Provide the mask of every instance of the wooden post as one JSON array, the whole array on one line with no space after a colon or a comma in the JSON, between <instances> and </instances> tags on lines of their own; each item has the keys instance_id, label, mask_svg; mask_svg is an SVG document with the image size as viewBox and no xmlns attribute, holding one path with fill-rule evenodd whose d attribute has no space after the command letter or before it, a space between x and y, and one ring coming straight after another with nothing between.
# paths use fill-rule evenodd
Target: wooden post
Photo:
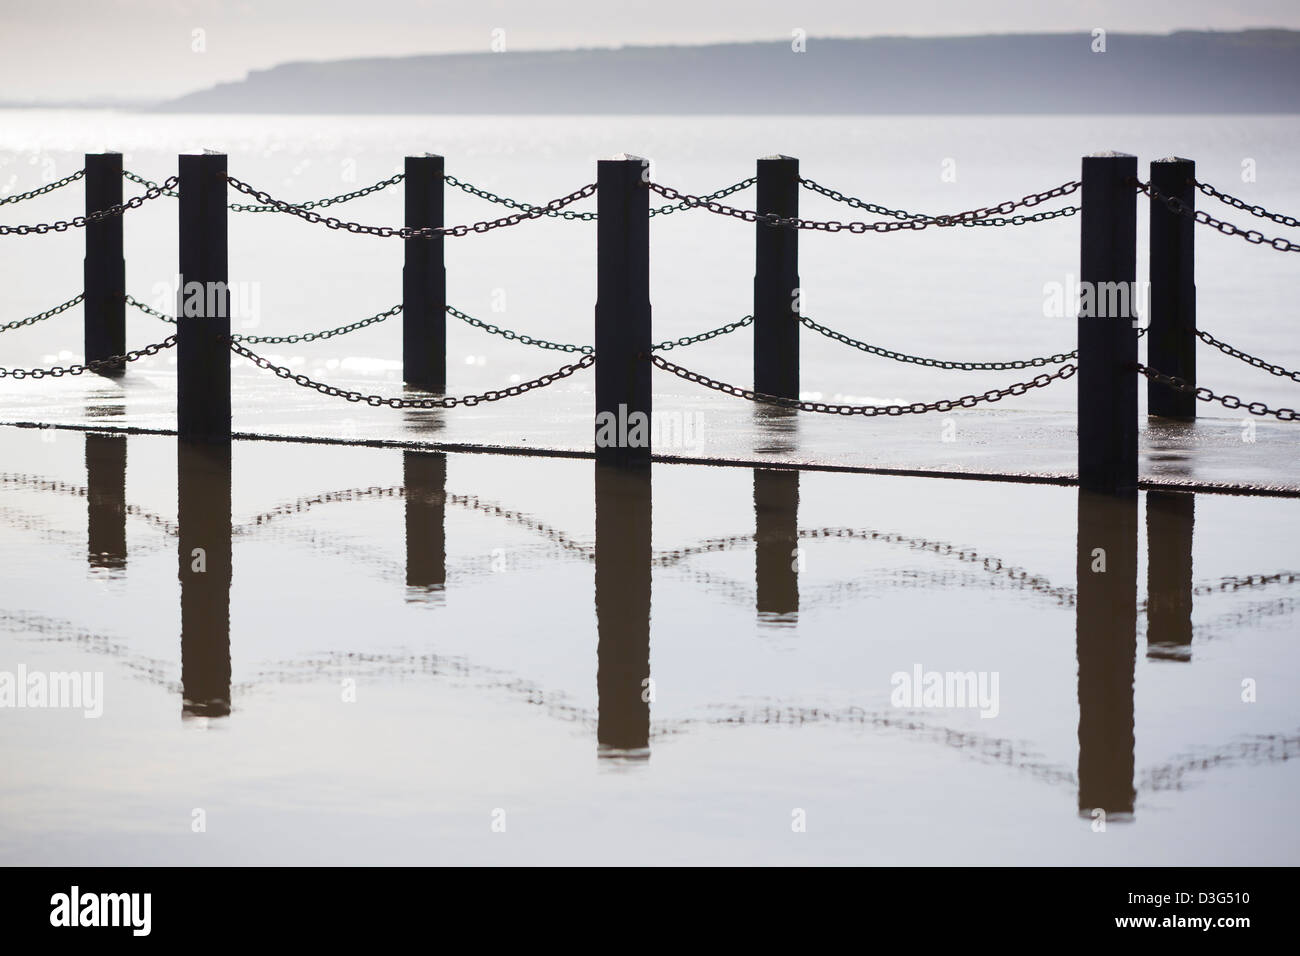
<instances>
[{"instance_id":1,"label":"wooden post","mask_svg":"<svg viewBox=\"0 0 1300 956\"><path fill-rule=\"evenodd\" d=\"M652 566L652 507L650 470L622 468L597 462L595 466L595 600L598 629L597 687L598 691L597 756L642 759L649 758L650 702L650 626Z\"/></svg>"},{"instance_id":2,"label":"wooden post","mask_svg":"<svg viewBox=\"0 0 1300 956\"><path fill-rule=\"evenodd\" d=\"M231 430L230 366L231 362L228 272L226 154L209 153L179 156L180 259L177 310L177 403L178 435L183 439L229 442Z\"/></svg>"},{"instance_id":3,"label":"wooden post","mask_svg":"<svg viewBox=\"0 0 1300 956\"><path fill-rule=\"evenodd\" d=\"M1147 335L1147 365L1166 374L1178 377L1194 387L1196 383L1196 297L1194 272L1195 221L1189 216L1173 212L1160 199L1152 198L1150 204L1149 257L1151 301L1150 325ZM1195 161L1172 157L1150 163L1150 185L1158 195L1180 199L1189 210L1195 208ZM1187 420L1195 420L1197 400L1193 394L1180 392L1155 382L1147 381L1148 415Z\"/></svg>"},{"instance_id":4,"label":"wooden post","mask_svg":"<svg viewBox=\"0 0 1300 956\"><path fill-rule=\"evenodd\" d=\"M1134 807L1135 727L1134 692L1137 590L1137 498L1078 490L1076 587L1076 641L1078 706L1078 811L1084 818L1100 810L1108 815L1132 813Z\"/></svg>"},{"instance_id":5,"label":"wooden post","mask_svg":"<svg viewBox=\"0 0 1300 956\"><path fill-rule=\"evenodd\" d=\"M595 309L596 399L595 431L596 461L627 467L650 466L651 388L651 310L649 292L649 191L641 179L648 162L633 156L624 155L598 162L597 301Z\"/></svg>"},{"instance_id":6,"label":"wooden post","mask_svg":"<svg viewBox=\"0 0 1300 956\"><path fill-rule=\"evenodd\" d=\"M799 353L800 331L799 316L798 229L757 222L754 291L753 376L755 391L793 399L799 398ZM799 160L788 156L775 155L757 160L757 210L759 214L775 214L783 218L797 217L799 206Z\"/></svg>"},{"instance_id":7,"label":"wooden post","mask_svg":"<svg viewBox=\"0 0 1300 956\"><path fill-rule=\"evenodd\" d=\"M798 507L800 475L798 471L755 468L753 472L755 519L755 564L757 611L760 622L777 623L793 623L797 621L799 605L798 564Z\"/></svg>"},{"instance_id":8,"label":"wooden post","mask_svg":"<svg viewBox=\"0 0 1300 956\"><path fill-rule=\"evenodd\" d=\"M119 214L88 224L85 228L85 253L83 272L84 351L88 362L126 353L125 324L125 291L123 241L123 216ZM123 200L123 167L121 153L85 154L85 215L120 204ZM126 363L120 362L101 370L102 374L121 375Z\"/></svg>"},{"instance_id":9,"label":"wooden post","mask_svg":"<svg viewBox=\"0 0 1300 956\"><path fill-rule=\"evenodd\" d=\"M446 387L446 278L443 234L430 237L404 240L403 297L403 378L406 383L442 394ZM405 158L405 225L412 228L439 227L444 226L443 156L427 155Z\"/></svg>"},{"instance_id":10,"label":"wooden post","mask_svg":"<svg viewBox=\"0 0 1300 956\"><path fill-rule=\"evenodd\" d=\"M230 630L230 589L232 581L232 544L231 447L229 443L193 442L182 439L177 442L178 538L178 570L181 586L181 676L183 717L223 717L230 713L231 685Z\"/></svg>"},{"instance_id":11,"label":"wooden post","mask_svg":"<svg viewBox=\"0 0 1300 956\"><path fill-rule=\"evenodd\" d=\"M126 509L125 490L126 468L126 437L121 435L103 435L87 432L85 436L85 459L88 495L88 560L91 567L109 570L120 570L126 565Z\"/></svg>"},{"instance_id":12,"label":"wooden post","mask_svg":"<svg viewBox=\"0 0 1300 956\"><path fill-rule=\"evenodd\" d=\"M1136 156L1107 152L1082 158L1080 308L1077 323L1078 360L1077 427L1079 480L1081 489L1109 494L1137 494L1137 333L1134 327L1136 279Z\"/></svg>"},{"instance_id":13,"label":"wooden post","mask_svg":"<svg viewBox=\"0 0 1300 956\"><path fill-rule=\"evenodd\" d=\"M1147 657L1186 661L1191 660L1193 593L1193 538L1195 497L1193 493L1148 490L1146 494L1147 566Z\"/></svg>"}]
</instances>

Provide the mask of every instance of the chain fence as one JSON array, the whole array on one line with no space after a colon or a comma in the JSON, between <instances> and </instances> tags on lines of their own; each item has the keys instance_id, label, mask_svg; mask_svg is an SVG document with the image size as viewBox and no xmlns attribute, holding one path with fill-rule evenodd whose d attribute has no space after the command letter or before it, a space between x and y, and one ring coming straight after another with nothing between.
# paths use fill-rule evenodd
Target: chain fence
<instances>
[{"instance_id":1,"label":"chain fence","mask_svg":"<svg viewBox=\"0 0 1300 956\"><path fill-rule=\"evenodd\" d=\"M1198 329L1196 334L1201 340L1225 353L1250 365L1267 371L1276 376L1283 377L1288 377L1293 381L1300 382L1300 371L1292 371L1241 351L1216 338L1212 334Z\"/></svg>"},{"instance_id":2,"label":"chain fence","mask_svg":"<svg viewBox=\"0 0 1300 956\"><path fill-rule=\"evenodd\" d=\"M9 196L0 196L0 205L4 205L16 203L31 199L54 191L70 184L83 178L86 170L83 168L61 179L46 184L33 190Z\"/></svg>"},{"instance_id":3,"label":"chain fence","mask_svg":"<svg viewBox=\"0 0 1300 956\"><path fill-rule=\"evenodd\" d=\"M1051 373L1043 373L1028 382L1017 383L1001 389L991 389L978 395L972 394L956 399L943 399L926 403L919 402L903 405L859 405L816 402L773 395L722 382L672 363L658 355L649 355L650 361L657 367L684 379L717 391L754 402L804 411L829 414L874 416L883 415L896 416L974 407L982 402L994 402L1008 396L1020 396L1034 388L1044 387L1056 380L1070 378L1077 370L1077 366L1068 363Z\"/></svg>"},{"instance_id":4,"label":"chain fence","mask_svg":"<svg viewBox=\"0 0 1300 956\"><path fill-rule=\"evenodd\" d=\"M21 368L12 369L0 367L0 378L10 377L15 379L52 377L57 378L66 375L80 375L87 371L96 372L111 368L120 369L127 363L135 361L146 356L151 356L176 345L177 337L173 335L160 342L121 354L69 366L57 366L27 369Z\"/></svg>"},{"instance_id":5,"label":"chain fence","mask_svg":"<svg viewBox=\"0 0 1300 956\"><path fill-rule=\"evenodd\" d=\"M461 237L473 232L481 234L495 229L512 226L547 215L548 210L559 210L577 201L595 194L597 186L593 182L565 196L554 199L542 206L532 206L527 210L496 219L454 226L400 227L376 226L341 220L335 217L324 217L312 210L277 199L231 176L227 176L228 183L237 190L255 198L259 203L270 206L276 211L291 214L314 224L322 224L331 229L345 231L349 233L387 238L416 239L444 236Z\"/></svg>"},{"instance_id":6,"label":"chain fence","mask_svg":"<svg viewBox=\"0 0 1300 956\"><path fill-rule=\"evenodd\" d=\"M1297 412L1290 408L1273 409L1261 402L1244 402L1239 398L1232 394L1219 395L1206 387L1194 387L1178 377L1168 375L1138 362L1136 371L1148 379L1183 393L1194 394L1198 400L1208 402L1218 402L1229 410L1242 409L1253 415L1263 417L1271 416L1281 421L1291 422L1297 420Z\"/></svg>"},{"instance_id":7,"label":"chain fence","mask_svg":"<svg viewBox=\"0 0 1300 956\"><path fill-rule=\"evenodd\" d=\"M13 330L22 327L30 326L47 319L56 316L80 303L84 300L84 294L80 293L72 298L56 306L35 315L21 319L11 321L0 326L0 333Z\"/></svg>"},{"instance_id":8,"label":"chain fence","mask_svg":"<svg viewBox=\"0 0 1300 956\"><path fill-rule=\"evenodd\" d=\"M1278 251L1287 252L1300 252L1300 244L1292 242L1283 237L1269 238L1257 230L1244 230L1234 224L1218 219L1201 210L1194 210L1177 197L1164 195L1148 183L1132 179L1132 184L1140 191L1152 199L1162 202L1171 212L1192 218L1195 222L1212 227L1222 234L1238 236L1255 245L1266 245Z\"/></svg>"},{"instance_id":9,"label":"chain fence","mask_svg":"<svg viewBox=\"0 0 1300 956\"><path fill-rule=\"evenodd\" d=\"M396 409L448 409L463 406L471 407L481 403L498 401L550 385L594 364L595 355L584 355L577 362L562 366L556 371L528 381L478 394L423 399L388 397L339 388L314 380L302 373L294 373L291 369L276 364L252 351L237 341L231 341L230 346L232 351L254 363L257 367L274 372L279 377L331 397L341 397L350 402L362 402L373 407L385 406Z\"/></svg>"},{"instance_id":10,"label":"chain fence","mask_svg":"<svg viewBox=\"0 0 1300 956\"><path fill-rule=\"evenodd\" d=\"M1028 215L1019 215L1009 218L1003 217L1018 208L1034 206L1050 199L1070 195L1081 187L1081 181L1070 181L1043 192L1030 194L1017 201L1007 201L999 204L950 215L930 215L892 208L863 200L824 186L810 179L800 177L800 185L833 201L877 215L908 221L923 221L938 226L990 226L997 227L1019 225L1075 215L1080 211L1080 207L1074 206ZM1003 214L996 217L993 213Z\"/></svg>"},{"instance_id":11,"label":"chain fence","mask_svg":"<svg viewBox=\"0 0 1300 956\"><path fill-rule=\"evenodd\" d=\"M1293 228L1300 228L1300 220L1288 215L1269 212L1262 205L1248 203L1238 198L1219 191L1211 185L1192 179L1188 182L1205 195L1212 197L1227 205L1244 211L1259 218L1267 219L1279 224Z\"/></svg>"},{"instance_id":12,"label":"chain fence","mask_svg":"<svg viewBox=\"0 0 1300 956\"><path fill-rule=\"evenodd\" d=\"M166 189L172 188L179 183L177 177L172 177L162 185L151 188L144 194L87 215L77 216L70 220L60 220L53 223L46 223L27 225L0 225L0 236L11 235L45 234L49 232L64 232L71 228L81 228L104 219L123 214L127 211L138 208L146 202L163 194Z\"/></svg>"},{"instance_id":13,"label":"chain fence","mask_svg":"<svg viewBox=\"0 0 1300 956\"><path fill-rule=\"evenodd\" d=\"M380 191L398 183L404 179L404 173L399 173L389 178L341 195L294 204L300 208L308 210L327 207L346 202ZM251 212L255 213L280 211L275 205L253 205L233 203L227 205L228 210L236 212ZM150 188L156 188L159 184L128 170L124 170L123 175L128 181ZM174 198L179 198L179 192L168 188L161 193Z\"/></svg>"}]
</instances>

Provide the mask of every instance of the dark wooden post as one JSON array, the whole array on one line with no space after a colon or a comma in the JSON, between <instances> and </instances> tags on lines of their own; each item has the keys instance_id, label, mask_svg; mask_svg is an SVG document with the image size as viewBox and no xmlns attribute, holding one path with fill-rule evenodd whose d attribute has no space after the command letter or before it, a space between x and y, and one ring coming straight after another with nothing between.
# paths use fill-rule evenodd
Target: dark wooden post
<instances>
[{"instance_id":1,"label":"dark wooden post","mask_svg":"<svg viewBox=\"0 0 1300 956\"><path fill-rule=\"evenodd\" d=\"M183 717L223 717L230 713L231 693L230 620L230 589L232 581L232 545L231 446L227 443L178 441L178 570L181 586L181 673Z\"/></svg>"},{"instance_id":2,"label":"dark wooden post","mask_svg":"<svg viewBox=\"0 0 1300 956\"><path fill-rule=\"evenodd\" d=\"M798 229L756 222L756 268L754 284L753 380L756 391L793 399L799 397L799 351L800 331L798 303ZM799 160L791 157L776 155L757 160L757 213L775 214L783 218L797 217L799 206Z\"/></svg>"},{"instance_id":3,"label":"dark wooden post","mask_svg":"<svg viewBox=\"0 0 1300 956\"><path fill-rule=\"evenodd\" d=\"M180 259L177 310L177 403L178 435L183 439L229 442L231 425L227 211L227 158L225 154L180 155L179 160Z\"/></svg>"},{"instance_id":4,"label":"dark wooden post","mask_svg":"<svg viewBox=\"0 0 1300 956\"><path fill-rule=\"evenodd\" d=\"M798 569L798 524L799 472L795 470L779 470L755 468L753 474L755 516L755 565L758 620L771 623L793 623L797 621L799 604Z\"/></svg>"},{"instance_id":5,"label":"dark wooden post","mask_svg":"<svg viewBox=\"0 0 1300 956\"><path fill-rule=\"evenodd\" d=\"M421 599L438 605L443 602L446 582L445 523L447 461L445 453L404 450L403 463L405 497L406 583L409 593L418 593Z\"/></svg>"},{"instance_id":6,"label":"dark wooden post","mask_svg":"<svg viewBox=\"0 0 1300 956\"><path fill-rule=\"evenodd\" d=\"M100 569L122 569L126 563L126 510L125 489L126 467L126 436L102 435L88 432L85 436L85 458L88 494L88 561L91 566Z\"/></svg>"},{"instance_id":7,"label":"dark wooden post","mask_svg":"<svg viewBox=\"0 0 1300 956\"><path fill-rule=\"evenodd\" d=\"M1148 555L1147 562L1147 657L1187 661L1191 659L1193 594L1193 538L1195 497L1193 493L1148 490L1145 495Z\"/></svg>"},{"instance_id":8,"label":"dark wooden post","mask_svg":"<svg viewBox=\"0 0 1300 956\"><path fill-rule=\"evenodd\" d=\"M1136 642L1137 570L1137 499L1078 490L1076 589L1076 640L1079 717L1078 804L1080 815L1087 816L1097 809L1109 814L1130 814L1134 808L1135 735L1134 730L1134 686Z\"/></svg>"},{"instance_id":9,"label":"dark wooden post","mask_svg":"<svg viewBox=\"0 0 1300 956\"><path fill-rule=\"evenodd\" d=\"M599 757L649 758L650 706L650 626L652 566L652 506L650 469L623 468L595 463L595 601L598 627L597 670L598 708L597 740Z\"/></svg>"},{"instance_id":10,"label":"dark wooden post","mask_svg":"<svg viewBox=\"0 0 1300 956\"><path fill-rule=\"evenodd\" d=\"M1194 387L1196 383L1196 298L1194 272L1195 222L1191 217L1173 212L1160 199L1152 198L1150 202L1149 257L1151 304L1150 324L1147 336L1147 364L1152 368L1180 378ZM1150 163L1150 184L1158 195L1180 199L1189 210L1195 208L1195 163L1190 160L1173 157ZM1148 415L1187 420L1195 420L1197 400L1193 394L1180 392L1155 382L1147 381Z\"/></svg>"},{"instance_id":11,"label":"dark wooden post","mask_svg":"<svg viewBox=\"0 0 1300 956\"><path fill-rule=\"evenodd\" d=\"M125 353L125 291L122 214L89 223L85 228L85 251L83 281L84 348L86 359L91 361ZM85 154L85 215L120 204L123 200L123 167L121 153ZM126 363L120 362L100 370L106 374L121 374Z\"/></svg>"},{"instance_id":12,"label":"dark wooden post","mask_svg":"<svg viewBox=\"0 0 1300 956\"><path fill-rule=\"evenodd\" d=\"M595 309L596 391L595 441L597 462L633 467L650 465L651 388L651 310L649 294L649 193L641 178L648 164L640 158L624 155L598 162L597 301Z\"/></svg>"},{"instance_id":13,"label":"dark wooden post","mask_svg":"<svg viewBox=\"0 0 1300 956\"><path fill-rule=\"evenodd\" d=\"M1078 359L1077 426L1079 480L1081 489L1110 494L1136 494L1137 482L1137 334L1133 321L1136 311L1132 300L1136 287L1136 156L1107 152L1082 158L1080 308L1077 324Z\"/></svg>"},{"instance_id":14,"label":"dark wooden post","mask_svg":"<svg viewBox=\"0 0 1300 956\"><path fill-rule=\"evenodd\" d=\"M429 238L404 239L403 295L403 378L406 383L441 394L446 389L446 274L444 260L444 237L440 233ZM443 156L427 155L405 158L405 225L412 228L439 227L444 226Z\"/></svg>"}]
</instances>

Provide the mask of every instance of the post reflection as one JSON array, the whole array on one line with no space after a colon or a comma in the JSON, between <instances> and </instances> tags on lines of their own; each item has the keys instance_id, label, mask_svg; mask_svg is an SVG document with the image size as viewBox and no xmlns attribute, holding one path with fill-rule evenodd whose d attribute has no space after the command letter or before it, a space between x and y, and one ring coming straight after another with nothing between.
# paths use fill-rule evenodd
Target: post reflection
<instances>
[{"instance_id":1,"label":"post reflection","mask_svg":"<svg viewBox=\"0 0 1300 956\"><path fill-rule=\"evenodd\" d=\"M181 634L183 717L223 717L230 713L231 664L230 655L230 589L232 577L231 512L231 450L228 444L195 443L178 440L178 545L182 630Z\"/></svg>"},{"instance_id":2,"label":"post reflection","mask_svg":"<svg viewBox=\"0 0 1300 956\"><path fill-rule=\"evenodd\" d=\"M1146 493L1146 521L1148 544L1147 657L1186 661L1191 660L1193 581L1192 555L1195 495L1188 493L1151 490Z\"/></svg>"},{"instance_id":3,"label":"post reflection","mask_svg":"<svg viewBox=\"0 0 1300 956\"><path fill-rule=\"evenodd\" d=\"M120 572L126 565L126 437L87 432L85 436L85 460L88 493L87 554L89 565L93 568Z\"/></svg>"},{"instance_id":4,"label":"post reflection","mask_svg":"<svg viewBox=\"0 0 1300 956\"><path fill-rule=\"evenodd\" d=\"M445 599L446 573L445 524L447 466L445 453L406 450L403 454L405 501L406 581L409 597L441 604Z\"/></svg>"},{"instance_id":5,"label":"post reflection","mask_svg":"<svg viewBox=\"0 0 1300 956\"><path fill-rule=\"evenodd\" d=\"M651 477L649 468L623 469L599 464L595 465L595 599L598 629L598 725L597 730L598 756L649 759L650 702L652 691L650 680L649 645L651 601Z\"/></svg>"},{"instance_id":6,"label":"post reflection","mask_svg":"<svg viewBox=\"0 0 1300 956\"><path fill-rule=\"evenodd\" d=\"M1137 571L1137 495L1107 496L1080 490L1078 500L1076 639L1079 715L1078 809L1082 816L1096 816L1095 811L1103 810L1107 818L1131 815L1134 808L1134 681L1136 645Z\"/></svg>"},{"instance_id":7,"label":"post reflection","mask_svg":"<svg viewBox=\"0 0 1300 956\"><path fill-rule=\"evenodd\" d=\"M798 522L799 472L794 470L778 470L755 468L753 472L756 539L755 563L758 620L762 623L793 624L797 622L799 606L798 565Z\"/></svg>"}]
</instances>

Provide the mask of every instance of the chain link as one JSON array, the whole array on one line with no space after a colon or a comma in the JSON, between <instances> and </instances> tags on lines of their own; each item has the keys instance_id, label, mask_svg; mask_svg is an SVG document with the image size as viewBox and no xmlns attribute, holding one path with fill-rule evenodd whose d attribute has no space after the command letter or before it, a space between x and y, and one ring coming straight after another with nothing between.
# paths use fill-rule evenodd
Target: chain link
<instances>
[{"instance_id":1,"label":"chain link","mask_svg":"<svg viewBox=\"0 0 1300 956\"><path fill-rule=\"evenodd\" d=\"M14 320L0 326L0 332L6 332L20 327L29 326L59 314L82 302L85 295L80 293L71 299L52 308L38 314L18 320Z\"/></svg>"},{"instance_id":2,"label":"chain link","mask_svg":"<svg viewBox=\"0 0 1300 956\"><path fill-rule=\"evenodd\" d=\"M1197 330L1196 334L1203 341L1217 348L1221 351L1248 364L1265 370L1276 376L1283 377L1289 377L1292 381L1300 382L1300 371L1292 371L1280 366L1269 363L1264 360L1241 351L1216 338L1208 332Z\"/></svg>"},{"instance_id":3,"label":"chain link","mask_svg":"<svg viewBox=\"0 0 1300 956\"><path fill-rule=\"evenodd\" d=\"M150 307L136 299L128 293L125 297L125 303L147 314L164 322L174 325L176 324L176 319Z\"/></svg>"},{"instance_id":4,"label":"chain link","mask_svg":"<svg viewBox=\"0 0 1300 956\"><path fill-rule=\"evenodd\" d=\"M1052 373L1043 373L1028 382L1019 383L1000 389L991 389L979 395L967 395L957 399L902 405L852 405L832 404L794 399L763 393L718 381L672 363L657 355L652 355L648 357L655 366L683 378L711 389L759 403L811 412L872 417L879 415L897 416L935 411L946 412L958 407L967 408L974 407L982 402L996 402L1009 395L1019 396L1034 388L1044 387L1057 379L1067 379L1075 374L1077 367L1068 363Z\"/></svg>"},{"instance_id":5,"label":"chain link","mask_svg":"<svg viewBox=\"0 0 1300 956\"><path fill-rule=\"evenodd\" d=\"M229 345L233 352L251 361L260 368L272 371L278 376L331 397L342 397L351 402L363 402L373 407L385 406L396 409L414 408L418 409L453 408L461 405L470 407L485 402L491 402L519 395L554 383L594 364L595 355L585 355L575 363L563 366L558 370L535 379L484 393L457 397L449 396L427 399L409 399L389 397L342 389L316 381L305 375L275 364L233 340Z\"/></svg>"},{"instance_id":6,"label":"chain link","mask_svg":"<svg viewBox=\"0 0 1300 956\"><path fill-rule=\"evenodd\" d=\"M1235 208L1240 209L1260 218L1265 218L1282 225L1294 228L1300 228L1300 220L1284 214L1279 214L1270 212L1260 205L1252 205L1238 198L1221 192L1211 185L1192 179L1188 181L1204 194Z\"/></svg>"},{"instance_id":7,"label":"chain link","mask_svg":"<svg viewBox=\"0 0 1300 956\"><path fill-rule=\"evenodd\" d=\"M86 170L83 168L59 180L51 182L30 191L10 196L0 197L0 205L4 205L24 201L53 191L83 178Z\"/></svg>"},{"instance_id":8,"label":"chain link","mask_svg":"<svg viewBox=\"0 0 1300 956\"><path fill-rule=\"evenodd\" d=\"M1298 416L1296 410L1288 408L1271 409L1262 402L1245 403L1235 395L1218 395L1206 387L1193 387L1180 378L1164 374L1138 362L1135 369L1145 377L1180 392L1192 394L1199 400L1209 402L1218 402L1228 409L1243 408L1252 415L1276 417L1279 421L1296 421Z\"/></svg>"},{"instance_id":9,"label":"chain link","mask_svg":"<svg viewBox=\"0 0 1300 956\"><path fill-rule=\"evenodd\" d=\"M716 328L695 335L682 337L674 340L667 340L651 347L655 351L667 351L675 348L687 346L712 339L750 325L754 322L754 316L748 315L740 319Z\"/></svg>"},{"instance_id":10,"label":"chain link","mask_svg":"<svg viewBox=\"0 0 1300 956\"><path fill-rule=\"evenodd\" d=\"M527 211L537 208L528 203L501 196L448 174L443 174L445 182L469 194L493 203L514 209ZM544 212L547 216L580 221L594 221L599 217L596 212L579 212L568 210L551 210ZM756 177L750 177L707 195L707 199L716 200L751 186L756 182ZM668 204L650 209L649 216L668 215L683 209L692 208L691 204L682 202Z\"/></svg>"},{"instance_id":11,"label":"chain link","mask_svg":"<svg viewBox=\"0 0 1300 956\"><path fill-rule=\"evenodd\" d=\"M558 343L534 337L482 321L448 305L446 312L474 327L494 335L498 335L510 341L515 341L542 349L587 355L594 354L594 348L590 346L582 346L566 343Z\"/></svg>"},{"instance_id":12,"label":"chain link","mask_svg":"<svg viewBox=\"0 0 1300 956\"><path fill-rule=\"evenodd\" d=\"M159 343L156 343L125 353L66 367L58 366L47 368L23 369L9 369L0 367L0 378L9 377L16 379L21 379L29 377L38 379L48 376L58 378L66 374L79 375L87 371L97 372L108 367L120 368L124 363L132 362L146 356L151 356L174 346L178 338L173 335Z\"/></svg>"},{"instance_id":13,"label":"chain link","mask_svg":"<svg viewBox=\"0 0 1300 956\"><path fill-rule=\"evenodd\" d=\"M499 228L511 226L546 215L548 210L558 210L576 201L593 195L597 188L595 183L589 184L565 196L550 201L544 206L534 206L527 211L496 219L448 227L399 227L375 226L324 217L314 211L273 198L266 192L257 190L236 178L227 176L227 182L236 189L281 212L292 214L312 223L319 223L336 230L342 229L350 233L407 239L431 238L435 236L464 236L471 232L484 233Z\"/></svg>"},{"instance_id":14,"label":"chain link","mask_svg":"<svg viewBox=\"0 0 1300 956\"><path fill-rule=\"evenodd\" d=\"M1130 182L1139 190L1154 200L1162 202L1172 213L1191 217L1198 223L1211 226L1222 234L1240 236L1250 243L1258 245L1265 244L1278 251L1287 252L1300 252L1300 245L1281 237L1269 239L1257 230L1243 230L1235 225L1211 216L1202 210L1194 210L1176 196L1165 196L1149 184L1134 179Z\"/></svg>"},{"instance_id":15,"label":"chain link","mask_svg":"<svg viewBox=\"0 0 1300 956\"><path fill-rule=\"evenodd\" d=\"M350 201L384 189L400 182L404 179L404 173L398 173L391 177L351 192L332 197L295 204L303 209L325 208L329 206ZM252 205L232 203L226 206L230 211L259 213L279 211L278 207L271 205ZM123 176L130 181L146 187L158 187L156 183L128 170L123 170ZM162 194L179 199L179 192L174 190L164 190Z\"/></svg>"},{"instance_id":16,"label":"chain link","mask_svg":"<svg viewBox=\"0 0 1300 956\"><path fill-rule=\"evenodd\" d=\"M113 216L120 215L128 210L137 208L147 201L156 198L166 190L178 184L178 177L171 177L163 185L150 188L144 195L134 197L122 203L96 211L88 215L75 217L71 220L62 220L52 223L10 226L0 224L0 236L12 234L25 235L30 233L43 234L53 231L63 232L70 228L80 228Z\"/></svg>"},{"instance_id":17,"label":"chain link","mask_svg":"<svg viewBox=\"0 0 1300 956\"><path fill-rule=\"evenodd\" d=\"M990 207L986 207L952 215L934 215L913 213L862 200L824 186L812 180L800 177L801 185L838 203L879 215L901 220L922 221L938 226L1000 226L1020 225L1074 215L1080 211L1080 207L1074 206L1028 215L1018 215L1008 218L989 216L990 213L1009 213L1020 207L1031 207L1049 199L1073 194L1082 184L1078 181L1071 181L1049 190L1028 195L1017 201L1009 201Z\"/></svg>"},{"instance_id":18,"label":"chain link","mask_svg":"<svg viewBox=\"0 0 1300 956\"><path fill-rule=\"evenodd\" d=\"M1028 360L1018 360L1003 362L960 362L931 359L889 350L860 341L820 324L809 318L800 315L799 321L807 327L829 338L868 353L901 362L942 369L970 370L1002 370L1023 369L1063 363L1078 356L1077 349L1067 353L1057 353L1047 357L1038 357Z\"/></svg>"},{"instance_id":19,"label":"chain link","mask_svg":"<svg viewBox=\"0 0 1300 956\"><path fill-rule=\"evenodd\" d=\"M278 336L267 336L236 334L230 335L231 341L258 344L294 344L319 340L324 340L341 335L382 322L402 312L404 306L400 303L370 317L328 330Z\"/></svg>"}]
</instances>

